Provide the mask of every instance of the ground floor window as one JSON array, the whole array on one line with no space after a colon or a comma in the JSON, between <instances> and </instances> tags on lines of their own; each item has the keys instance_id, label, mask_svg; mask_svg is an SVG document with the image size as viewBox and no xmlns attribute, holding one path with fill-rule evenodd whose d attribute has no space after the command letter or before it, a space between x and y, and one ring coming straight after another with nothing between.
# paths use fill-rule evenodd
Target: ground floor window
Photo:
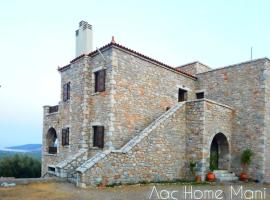
<instances>
[{"instance_id":1,"label":"ground floor window","mask_svg":"<svg viewBox=\"0 0 270 200\"><path fill-rule=\"evenodd\" d=\"M93 145L94 147L103 148L104 146L104 126L93 126L94 135L93 136Z\"/></svg>"}]
</instances>

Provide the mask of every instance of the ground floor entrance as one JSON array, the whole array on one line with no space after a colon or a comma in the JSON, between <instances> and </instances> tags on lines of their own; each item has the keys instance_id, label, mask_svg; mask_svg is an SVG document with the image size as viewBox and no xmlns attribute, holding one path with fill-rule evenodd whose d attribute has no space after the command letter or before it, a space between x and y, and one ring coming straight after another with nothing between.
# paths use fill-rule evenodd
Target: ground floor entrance
<instances>
[{"instance_id":1,"label":"ground floor entrance","mask_svg":"<svg viewBox=\"0 0 270 200\"><path fill-rule=\"evenodd\" d=\"M219 133L215 135L212 141L210 149L210 169L213 170L228 170L230 165L230 158L229 145L228 141L226 137L223 133Z\"/></svg>"}]
</instances>

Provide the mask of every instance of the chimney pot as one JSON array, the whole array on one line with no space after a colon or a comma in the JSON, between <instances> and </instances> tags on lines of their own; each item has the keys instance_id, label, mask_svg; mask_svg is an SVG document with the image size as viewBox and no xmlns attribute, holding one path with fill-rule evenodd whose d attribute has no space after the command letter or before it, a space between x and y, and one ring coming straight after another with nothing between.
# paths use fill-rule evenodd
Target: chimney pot
<instances>
[{"instance_id":1,"label":"chimney pot","mask_svg":"<svg viewBox=\"0 0 270 200\"><path fill-rule=\"evenodd\" d=\"M112 38L111 43L116 43L113 35Z\"/></svg>"},{"instance_id":2,"label":"chimney pot","mask_svg":"<svg viewBox=\"0 0 270 200\"><path fill-rule=\"evenodd\" d=\"M75 56L77 57L83 54L87 54L91 52L92 52L93 48L93 38L92 27L88 22L84 21L80 21L79 24L79 29L75 31L76 39L76 52Z\"/></svg>"}]
</instances>

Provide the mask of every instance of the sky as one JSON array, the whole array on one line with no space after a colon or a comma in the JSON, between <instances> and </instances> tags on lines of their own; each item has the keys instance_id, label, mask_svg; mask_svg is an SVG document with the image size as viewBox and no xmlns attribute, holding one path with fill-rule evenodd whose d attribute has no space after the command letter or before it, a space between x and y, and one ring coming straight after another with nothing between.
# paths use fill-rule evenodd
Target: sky
<instances>
[{"instance_id":1,"label":"sky","mask_svg":"<svg viewBox=\"0 0 270 200\"><path fill-rule=\"evenodd\" d=\"M0 3L0 101L0 147L10 146L31 143L41 143L42 131L43 105L56 105L60 100L60 76L56 67L67 65L75 56L75 31L78 27L79 21L84 20L89 22L93 27L94 48L103 46L111 41L111 37L115 36L116 42L172 66L177 66L194 61L199 61L213 68L221 67L249 60L251 45L253 49L253 58L270 57L270 14L269 10L270 1L256 0L252 1L246 0L228 0L224 1L208 0L201 1L189 0L118 0L56 1L48 0L44 1L32 0L8 0Z\"/></svg>"}]
</instances>

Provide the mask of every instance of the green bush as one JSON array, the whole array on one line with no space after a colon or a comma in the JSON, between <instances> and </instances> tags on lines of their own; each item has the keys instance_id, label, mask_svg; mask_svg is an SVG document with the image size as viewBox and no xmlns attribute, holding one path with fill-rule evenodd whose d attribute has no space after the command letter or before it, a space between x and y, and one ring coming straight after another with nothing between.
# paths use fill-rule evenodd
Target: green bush
<instances>
[{"instance_id":1,"label":"green bush","mask_svg":"<svg viewBox=\"0 0 270 200\"><path fill-rule=\"evenodd\" d=\"M249 165L251 163L251 159L253 155L253 151L250 149L246 149L242 152L241 159L241 164L244 165Z\"/></svg>"},{"instance_id":2,"label":"green bush","mask_svg":"<svg viewBox=\"0 0 270 200\"><path fill-rule=\"evenodd\" d=\"M40 177L41 175L41 162L38 160L26 155L20 155L16 154L16 155L8 157L3 157L5 158L0 159L0 177L6 177L25 178L33 178Z\"/></svg>"},{"instance_id":3,"label":"green bush","mask_svg":"<svg viewBox=\"0 0 270 200\"><path fill-rule=\"evenodd\" d=\"M213 171L218 169L218 153L215 151L214 151L210 153L210 171Z\"/></svg>"},{"instance_id":4,"label":"green bush","mask_svg":"<svg viewBox=\"0 0 270 200\"><path fill-rule=\"evenodd\" d=\"M193 176L195 175L195 172L196 162L192 161L190 161L189 164L190 171Z\"/></svg>"}]
</instances>

